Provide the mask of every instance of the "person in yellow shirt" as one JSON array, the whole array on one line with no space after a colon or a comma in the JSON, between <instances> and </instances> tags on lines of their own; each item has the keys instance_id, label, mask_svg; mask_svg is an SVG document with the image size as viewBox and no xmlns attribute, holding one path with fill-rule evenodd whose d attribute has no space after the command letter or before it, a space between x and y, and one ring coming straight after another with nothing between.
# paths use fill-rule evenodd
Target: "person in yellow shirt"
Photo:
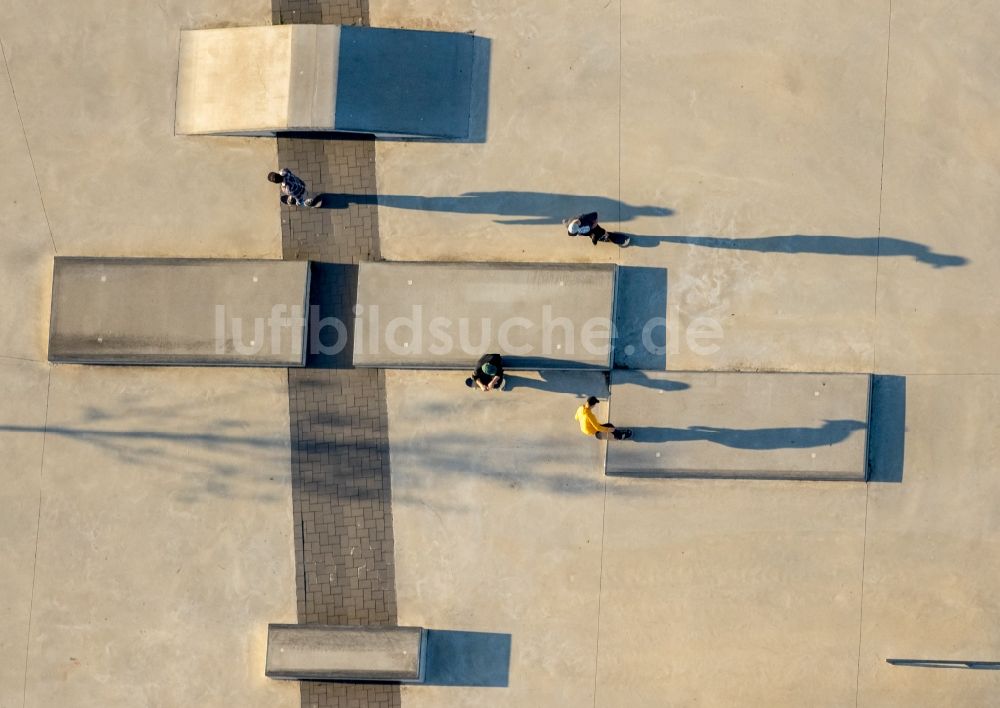
<instances>
[{"instance_id":1,"label":"person in yellow shirt","mask_svg":"<svg viewBox=\"0 0 1000 708\"><path fill-rule=\"evenodd\" d=\"M632 435L632 430L620 430L610 423L601 424L593 411L593 406L599 403L599 399L592 396L576 410L575 419L579 424L581 432L585 435L604 440L611 438L618 440L629 439Z\"/></svg>"}]
</instances>

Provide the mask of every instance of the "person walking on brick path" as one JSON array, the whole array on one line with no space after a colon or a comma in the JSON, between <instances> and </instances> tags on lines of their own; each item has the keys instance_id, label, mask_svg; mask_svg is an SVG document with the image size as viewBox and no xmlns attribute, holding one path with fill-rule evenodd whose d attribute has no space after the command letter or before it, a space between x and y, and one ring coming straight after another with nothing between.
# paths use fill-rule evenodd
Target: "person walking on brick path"
<instances>
[{"instance_id":1,"label":"person walking on brick path","mask_svg":"<svg viewBox=\"0 0 1000 708\"><path fill-rule=\"evenodd\" d=\"M323 204L318 194L308 192L305 183L297 176L286 168L281 168L280 172L269 172L267 177L270 182L281 185L281 202L292 206L302 205L308 207L319 207Z\"/></svg>"},{"instance_id":2,"label":"person walking on brick path","mask_svg":"<svg viewBox=\"0 0 1000 708\"><path fill-rule=\"evenodd\" d=\"M575 419L579 424L582 434L604 440L611 438L618 440L626 440L632 438L632 431L628 429L619 429L609 422L601 425L592 408L599 403L599 399L592 396L576 410Z\"/></svg>"},{"instance_id":3,"label":"person walking on brick path","mask_svg":"<svg viewBox=\"0 0 1000 708\"><path fill-rule=\"evenodd\" d=\"M609 232L598 224L598 212L591 212L563 222L567 227L567 231L570 236L589 236L594 246L599 242L609 242L614 243L620 247L625 247L629 245L631 237L626 234L618 232Z\"/></svg>"},{"instance_id":4,"label":"person walking on brick path","mask_svg":"<svg viewBox=\"0 0 1000 708\"><path fill-rule=\"evenodd\" d=\"M472 377L466 379L465 384L471 388L476 388L482 391L498 390L503 388L506 382L503 375L503 361L501 355L495 353L483 355L478 361Z\"/></svg>"}]
</instances>

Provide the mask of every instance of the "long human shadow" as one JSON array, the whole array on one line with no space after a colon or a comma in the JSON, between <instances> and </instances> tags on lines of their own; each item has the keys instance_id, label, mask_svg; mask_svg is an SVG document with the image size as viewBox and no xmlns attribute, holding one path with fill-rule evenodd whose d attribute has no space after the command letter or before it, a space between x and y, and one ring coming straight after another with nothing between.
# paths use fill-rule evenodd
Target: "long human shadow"
<instances>
[{"instance_id":1,"label":"long human shadow","mask_svg":"<svg viewBox=\"0 0 1000 708\"><path fill-rule=\"evenodd\" d=\"M606 385L600 390L595 390L582 382L578 377L566 376L567 372L551 372L541 371L538 380L522 376L509 372L504 373L507 380L504 392L519 389L533 389L551 393L574 394L581 398L585 398L592 395L607 396L608 390ZM655 390L668 391L678 391L688 389L690 385L681 381L654 379L645 376L643 372L634 372L636 378L635 383ZM637 380L639 375L644 377L642 381Z\"/></svg>"},{"instance_id":2,"label":"long human shadow","mask_svg":"<svg viewBox=\"0 0 1000 708\"><path fill-rule=\"evenodd\" d=\"M917 242L891 237L866 236L802 235L797 234L760 237L734 238L703 236L666 236L632 235L631 247L650 248L662 243L677 243L717 249L797 254L804 253L847 256L884 257L911 257L916 261L937 268L963 266L969 263L969 259L964 256L936 253L930 247Z\"/></svg>"},{"instance_id":3,"label":"long human shadow","mask_svg":"<svg viewBox=\"0 0 1000 708\"><path fill-rule=\"evenodd\" d=\"M671 216L674 212L671 208L648 205L634 205L599 195L580 195L526 191L493 191L489 192L467 192L457 196L440 196L428 197L415 195L322 193L322 209L342 209L354 204L376 204L380 206L412 210L484 215L498 217L494 222L509 225L558 225L566 218L571 218L583 213L595 211L606 221L629 221L642 216Z\"/></svg>"},{"instance_id":4,"label":"long human shadow","mask_svg":"<svg viewBox=\"0 0 1000 708\"><path fill-rule=\"evenodd\" d=\"M633 443L653 443L706 441L732 448L752 450L765 450L791 448L807 448L827 446L839 443L856 431L866 428L864 421L847 420L827 420L818 428L797 427L746 429L725 428L706 426L691 426L687 428L651 427L633 427Z\"/></svg>"}]
</instances>

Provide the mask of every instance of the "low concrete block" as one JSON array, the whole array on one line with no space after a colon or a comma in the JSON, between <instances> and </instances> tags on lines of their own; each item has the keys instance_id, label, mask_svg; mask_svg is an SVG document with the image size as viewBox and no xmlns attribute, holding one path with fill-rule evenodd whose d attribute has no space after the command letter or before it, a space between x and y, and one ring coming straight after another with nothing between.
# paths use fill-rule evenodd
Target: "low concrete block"
<instances>
[{"instance_id":1,"label":"low concrete block","mask_svg":"<svg viewBox=\"0 0 1000 708\"><path fill-rule=\"evenodd\" d=\"M309 289L309 263L305 261L249 260L55 258L49 341L49 361L72 363L258 366L302 366L305 362L306 315Z\"/></svg>"},{"instance_id":2,"label":"low concrete block","mask_svg":"<svg viewBox=\"0 0 1000 708\"><path fill-rule=\"evenodd\" d=\"M354 365L389 368L471 368L482 354L493 351L503 355L508 367L526 369L610 369L616 269L615 265L571 265L476 263L375 263L360 264L354 340Z\"/></svg>"},{"instance_id":3,"label":"low concrete block","mask_svg":"<svg viewBox=\"0 0 1000 708\"><path fill-rule=\"evenodd\" d=\"M864 481L866 477L866 448L869 413L870 376L861 374L682 373L668 372L614 371L611 378L610 419L615 425L634 429L633 440L607 442L606 471L607 475Z\"/></svg>"},{"instance_id":4,"label":"low concrete block","mask_svg":"<svg viewBox=\"0 0 1000 708\"><path fill-rule=\"evenodd\" d=\"M473 76L477 63L475 38L470 34L330 25L281 25L260 27L181 31L175 128L178 134L268 135L286 131L338 131L372 133L379 136L468 139L472 130Z\"/></svg>"},{"instance_id":5,"label":"low concrete block","mask_svg":"<svg viewBox=\"0 0 1000 708\"><path fill-rule=\"evenodd\" d=\"M426 632L422 627L405 627L305 625L288 625L270 624L268 628L268 642L265 675L272 678L292 679L419 682L423 679Z\"/></svg>"}]
</instances>

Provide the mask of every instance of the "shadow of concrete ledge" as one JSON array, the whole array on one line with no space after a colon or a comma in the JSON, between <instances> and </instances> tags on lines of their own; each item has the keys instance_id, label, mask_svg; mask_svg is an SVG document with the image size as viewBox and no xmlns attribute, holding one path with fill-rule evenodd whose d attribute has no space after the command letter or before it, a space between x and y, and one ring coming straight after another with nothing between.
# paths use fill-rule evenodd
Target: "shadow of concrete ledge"
<instances>
[{"instance_id":1,"label":"shadow of concrete ledge","mask_svg":"<svg viewBox=\"0 0 1000 708\"><path fill-rule=\"evenodd\" d=\"M868 450L868 482L901 483L903 474L906 427L906 380L905 376L885 375L873 375L870 402L870 424Z\"/></svg>"},{"instance_id":2,"label":"shadow of concrete ledge","mask_svg":"<svg viewBox=\"0 0 1000 708\"><path fill-rule=\"evenodd\" d=\"M511 650L511 634L444 630L427 630L426 647L426 666L424 684L438 686L507 687L509 682L509 670Z\"/></svg>"},{"instance_id":3,"label":"shadow of concrete ledge","mask_svg":"<svg viewBox=\"0 0 1000 708\"><path fill-rule=\"evenodd\" d=\"M886 658L886 663L895 666L901 666L923 668L942 668L961 669L984 670L1000 670L1000 662L990 661L964 660L924 659L904 659Z\"/></svg>"}]
</instances>

